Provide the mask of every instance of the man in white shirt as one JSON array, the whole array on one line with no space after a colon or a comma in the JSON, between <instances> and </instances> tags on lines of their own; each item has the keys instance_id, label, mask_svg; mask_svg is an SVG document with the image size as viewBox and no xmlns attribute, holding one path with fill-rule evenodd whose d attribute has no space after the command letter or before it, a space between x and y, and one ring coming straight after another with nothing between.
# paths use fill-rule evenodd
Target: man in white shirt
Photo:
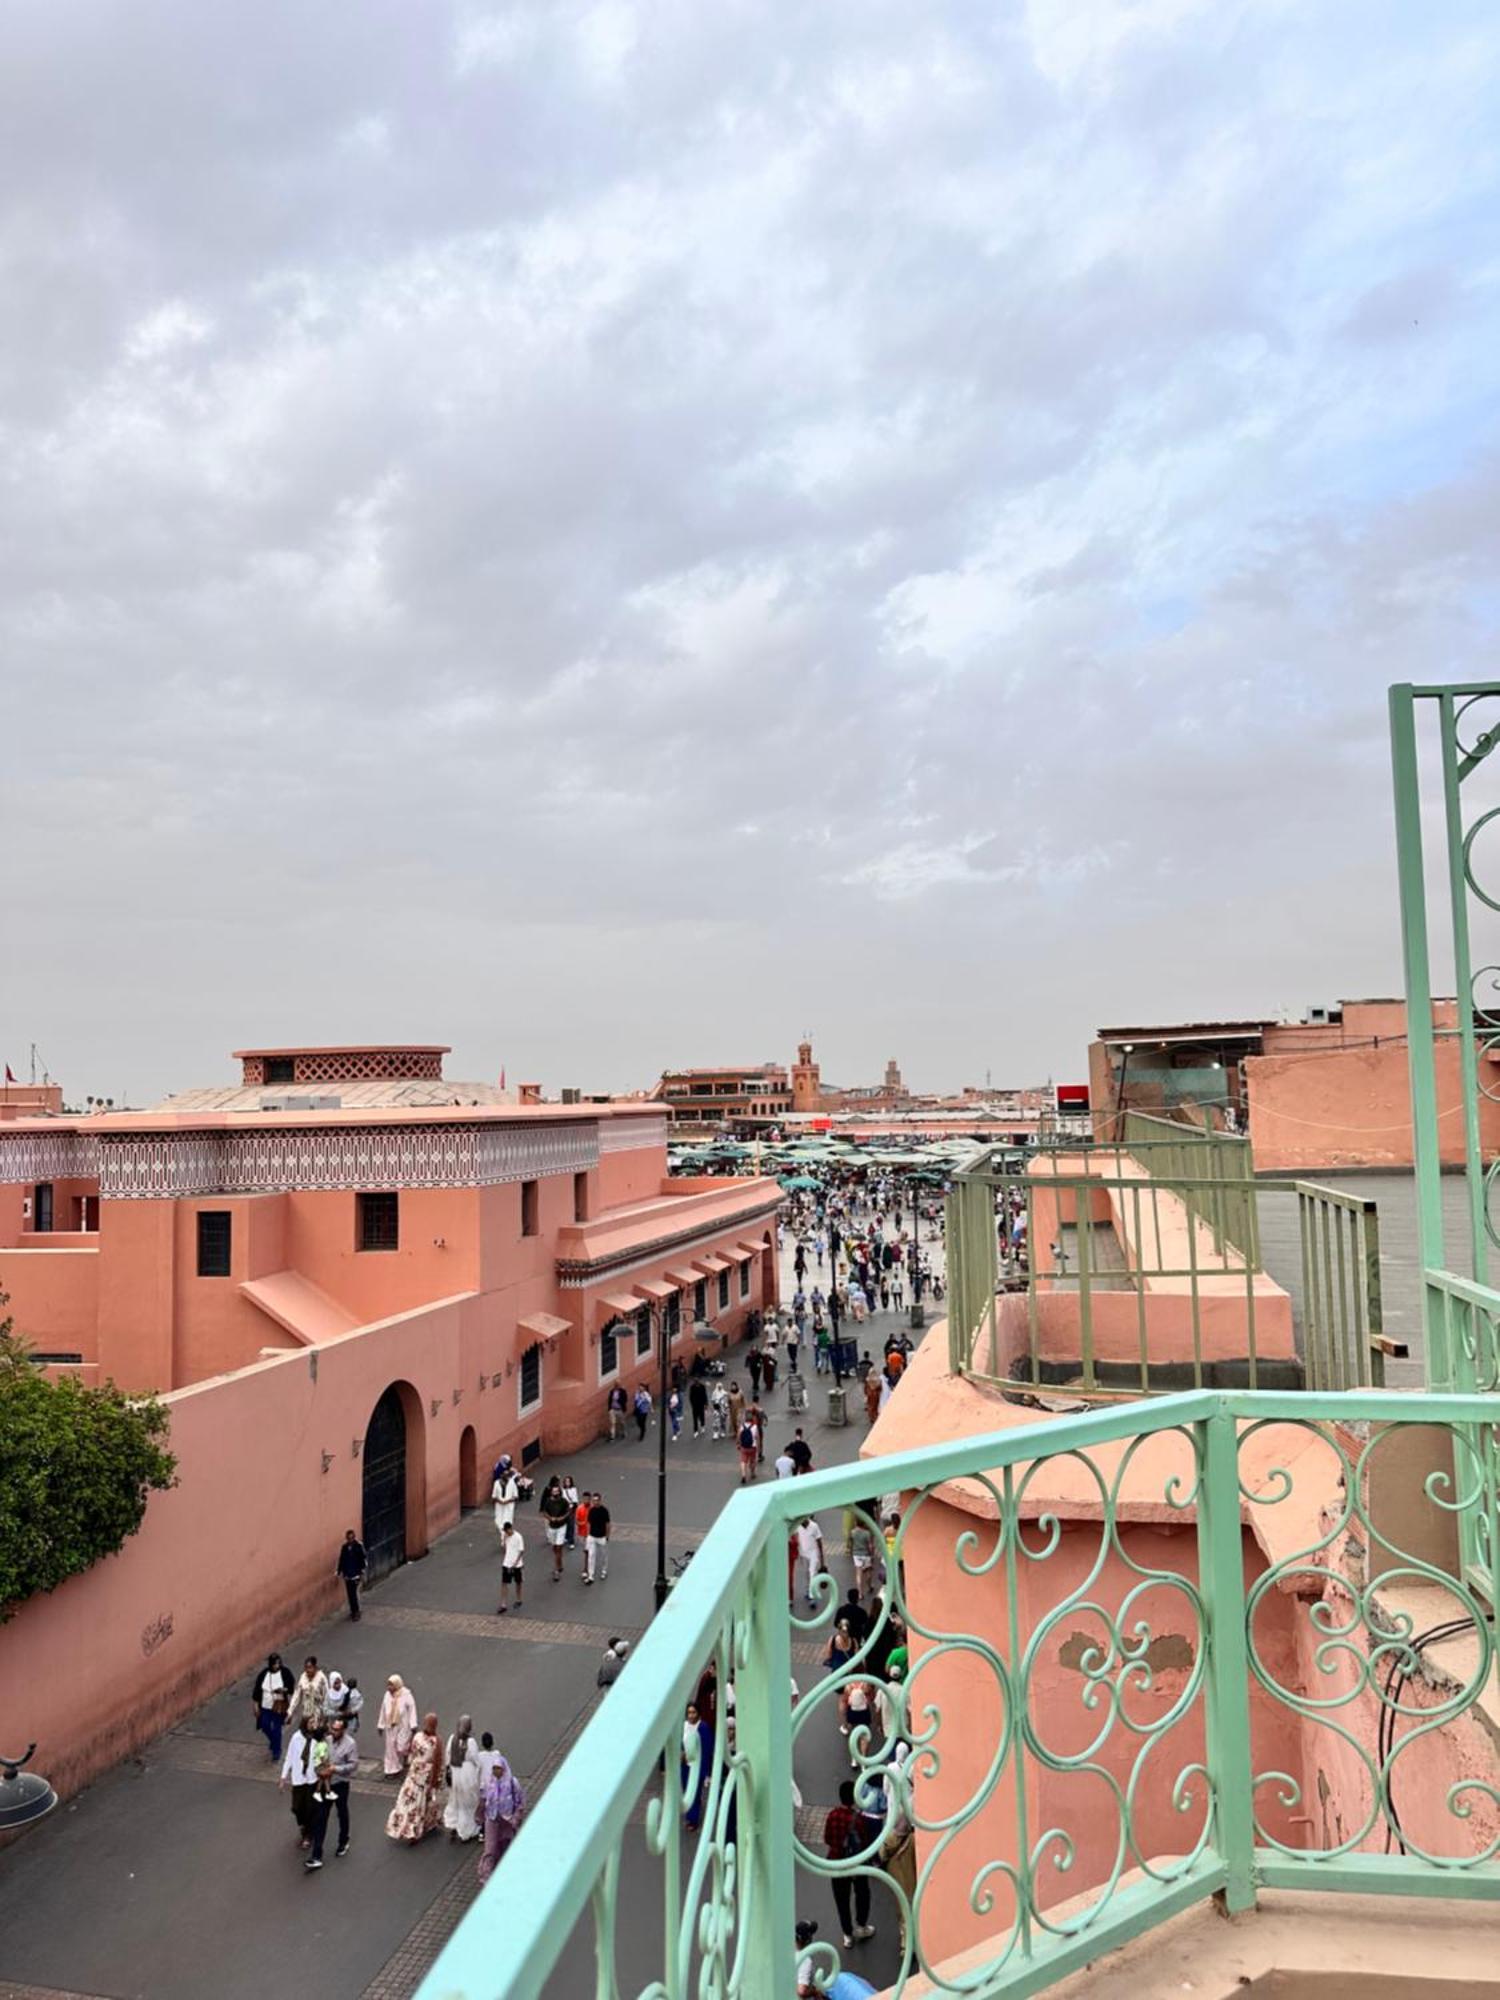
<instances>
[{"instance_id":1,"label":"man in white shirt","mask_svg":"<svg viewBox=\"0 0 1500 2000\"><path fill-rule=\"evenodd\" d=\"M788 1479L795 1475L796 1469L795 1463L784 1446L775 1461L775 1471L777 1479Z\"/></svg>"},{"instance_id":2,"label":"man in white shirt","mask_svg":"<svg viewBox=\"0 0 1500 2000\"><path fill-rule=\"evenodd\" d=\"M299 1842L303 1849L310 1849L313 1839L313 1796L318 1777L320 1754L327 1747L319 1741L322 1731L320 1724L315 1732L298 1726L293 1732L287 1746L278 1783L278 1790L292 1789L291 1809L298 1828Z\"/></svg>"},{"instance_id":3,"label":"man in white shirt","mask_svg":"<svg viewBox=\"0 0 1500 2000\"><path fill-rule=\"evenodd\" d=\"M501 1557L502 1561L500 1595L497 1615L504 1615L509 1608L506 1601L507 1588L514 1588L516 1609L522 1608L523 1569L525 1544L524 1540L512 1519L501 1532Z\"/></svg>"},{"instance_id":4,"label":"man in white shirt","mask_svg":"<svg viewBox=\"0 0 1500 2000\"><path fill-rule=\"evenodd\" d=\"M805 1563L807 1572L807 1603L812 1606L815 1602L813 1591L814 1578L823 1570L823 1533L816 1520L810 1516L805 1516L794 1531L798 1557Z\"/></svg>"},{"instance_id":5,"label":"man in white shirt","mask_svg":"<svg viewBox=\"0 0 1500 2000\"><path fill-rule=\"evenodd\" d=\"M514 1470L509 1455L503 1455L499 1461L492 1487L495 1527L503 1542L506 1530L514 1523L515 1508L520 1495L520 1481Z\"/></svg>"}]
</instances>

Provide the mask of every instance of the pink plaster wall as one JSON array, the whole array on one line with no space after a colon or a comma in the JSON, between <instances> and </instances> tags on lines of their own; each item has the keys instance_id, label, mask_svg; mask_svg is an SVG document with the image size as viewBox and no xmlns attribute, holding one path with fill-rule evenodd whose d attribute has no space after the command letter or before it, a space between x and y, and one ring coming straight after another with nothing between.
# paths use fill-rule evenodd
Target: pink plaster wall
<instances>
[{"instance_id":1,"label":"pink plaster wall","mask_svg":"<svg viewBox=\"0 0 1500 2000\"><path fill-rule=\"evenodd\" d=\"M97 1357L97 1301L100 1264L94 1238L65 1238L53 1235L36 1239L37 1244L49 1246L0 1250L0 1291L9 1295L8 1311L18 1335L29 1344L45 1350L79 1351L87 1362Z\"/></svg>"},{"instance_id":2,"label":"pink plaster wall","mask_svg":"<svg viewBox=\"0 0 1500 2000\"><path fill-rule=\"evenodd\" d=\"M1257 1170L1293 1173L1345 1166L1409 1166L1413 1160L1408 1053L1404 1040L1381 1045L1253 1058L1245 1063L1250 1134ZM1459 1045L1449 1041L1438 1043L1435 1058L1441 1158L1448 1163L1459 1164L1465 1156ZM1500 1104L1482 1095L1479 1102L1481 1146L1486 1159L1500 1153ZM1500 1087L1500 1073L1488 1058L1480 1057L1489 1089Z\"/></svg>"},{"instance_id":3,"label":"pink plaster wall","mask_svg":"<svg viewBox=\"0 0 1500 2000\"><path fill-rule=\"evenodd\" d=\"M142 1530L119 1553L49 1595L26 1602L2 1631L8 1686L26 1691L17 1722L38 1740L38 1763L65 1795L170 1724L276 1642L331 1607L339 1592L331 1571L343 1529L361 1520L361 1467L352 1449L381 1393L392 1381L410 1381L423 1416L421 1454L426 1486L425 1534L436 1534L458 1515L459 1435L474 1423L483 1457L514 1431L513 1396L479 1390L462 1306L448 1303L371 1327L312 1353L294 1353L170 1396L173 1447L180 1463L177 1489L151 1497Z\"/></svg>"}]
</instances>

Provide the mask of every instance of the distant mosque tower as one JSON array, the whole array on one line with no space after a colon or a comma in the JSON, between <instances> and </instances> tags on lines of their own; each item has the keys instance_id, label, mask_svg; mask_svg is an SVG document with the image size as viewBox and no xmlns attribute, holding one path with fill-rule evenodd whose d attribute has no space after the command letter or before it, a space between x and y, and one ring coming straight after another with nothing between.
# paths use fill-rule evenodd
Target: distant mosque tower
<instances>
[{"instance_id":1,"label":"distant mosque tower","mask_svg":"<svg viewBox=\"0 0 1500 2000\"><path fill-rule=\"evenodd\" d=\"M819 1065L813 1060L811 1040L804 1039L798 1046L797 1060L791 1069L792 1107L795 1112L815 1112L823 1108Z\"/></svg>"},{"instance_id":2,"label":"distant mosque tower","mask_svg":"<svg viewBox=\"0 0 1500 2000\"><path fill-rule=\"evenodd\" d=\"M888 1096L903 1096L907 1094L896 1059L890 1059L886 1064L883 1091Z\"/></svg>"}]
</instances>

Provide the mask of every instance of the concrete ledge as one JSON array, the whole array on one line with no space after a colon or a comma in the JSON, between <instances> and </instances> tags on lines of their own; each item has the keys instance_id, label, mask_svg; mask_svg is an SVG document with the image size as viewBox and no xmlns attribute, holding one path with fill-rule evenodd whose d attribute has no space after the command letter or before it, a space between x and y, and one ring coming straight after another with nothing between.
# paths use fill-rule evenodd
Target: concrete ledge
<instances>
[{"instance_id":1,"label":"concrete ledge","mask_svg":"<svg viewBox=\"0 0 1500 2000\"><path fill-rule=\"evenodd\" d=\"M1049 2000L1142 2000L1191 1993L1198 2000L1243 2000L1248 1990L1283 2000L1364 2000L1372 1994L1444 2000L1500 1994L1500 1907L1495 1902L1266 1891L1255 1911L1227 1920L1213 1901L1196 1905L1044 1990ZM972 1978L990 1954L982 1947L935 1967L942 1986L920 1976L903 1988L903 2000L934 2000L964 1976ZM1054 1923L1093 1899L1085 1897L1048 1912Z\"/></svg>"}]
</instances>

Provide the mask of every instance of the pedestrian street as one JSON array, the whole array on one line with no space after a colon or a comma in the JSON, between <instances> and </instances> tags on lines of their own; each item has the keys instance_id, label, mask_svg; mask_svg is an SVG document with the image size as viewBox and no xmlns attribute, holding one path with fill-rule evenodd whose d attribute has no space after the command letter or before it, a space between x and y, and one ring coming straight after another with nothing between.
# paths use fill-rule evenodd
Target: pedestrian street
<instances>
[{"instance_id":1,"label":"pedestrian street","mask_svg":"<svg viewBox=\"0 0 1500 2000\"><path fill-rule=\"evenodd\" d=\"M176 1727L61 1807L0 1855L0 2000L258 2000L291 1984L332 2000L395 2000L412 1993L476 1893L476 1845L454 1845L441 1830L414 1847L387 1839L384 1828L398 1781L383 1777L375 1719L388 1674L401 1674L421 1711L435 1710L445 1739L462 1712L492 1735L534 1802L600 1699L594 1680L606 1640L637 1635L653 1615L657 1439L654 1419L645 1441L599 1442L569 1457L536 1464L537 1491L553 1471L572 1471L581 1489L601 1491L613 1518L608 1579L585 1588L576 1550L555 1585L537 1509L527 1505L516 1516L527 1543L524 1609L497 1619L498 1545L489 1506L470 1512L430 1550L372 1587L357 1625L340 1609L310 1633L265 1632L259 1658ZM365 1697L349 1856L305 1875L288 1800L251 1714L250 1682L273 1648L298 1672L307 1654L357 1680ZM669 1555L681 1556L702 1538L738 1481L734 1442L694 1439L689 1425L669 1448ZM804 1347L808 1409L789 1414L784 1377L768 1399L767 1466L801 1423L819 1466L853 1460L868 1430L858 1384L850 1384L848 1426L825 1425L827 1377L815 1376ZM635 1974L629 1926L639 1925L639 1977L659 1935L660 1893L632 1894L647 1876L643 1833L621 1859L621 1974ZM803 1774L804 1837L820 1852L820 1822L850 1764L833 1725ZM582 1926L549 1989L559 1997L593 1991L591 1942ZM873 1940L858 1946L860 1968L877 1981L896 1953L876 1889ZM837 1919L825 1881L799 1882L799 1906L837 1943ZM907 1313L879 1312L853 1333L875 1362L886 1334L907 1328ZM821 1522L841 1594L852 1578L837 1514ZM817 1647L801 1644L795 1664L804 1688L818 1678ZM790 1238L781 1249L783 1299L795 1292ZM486 1891L504 1910L504 1860ZM732 1350L727 1375L744 1378L742 1349ZM923 1245L941 1271L941 1245Z\"/></svg>"}]
</instances>

